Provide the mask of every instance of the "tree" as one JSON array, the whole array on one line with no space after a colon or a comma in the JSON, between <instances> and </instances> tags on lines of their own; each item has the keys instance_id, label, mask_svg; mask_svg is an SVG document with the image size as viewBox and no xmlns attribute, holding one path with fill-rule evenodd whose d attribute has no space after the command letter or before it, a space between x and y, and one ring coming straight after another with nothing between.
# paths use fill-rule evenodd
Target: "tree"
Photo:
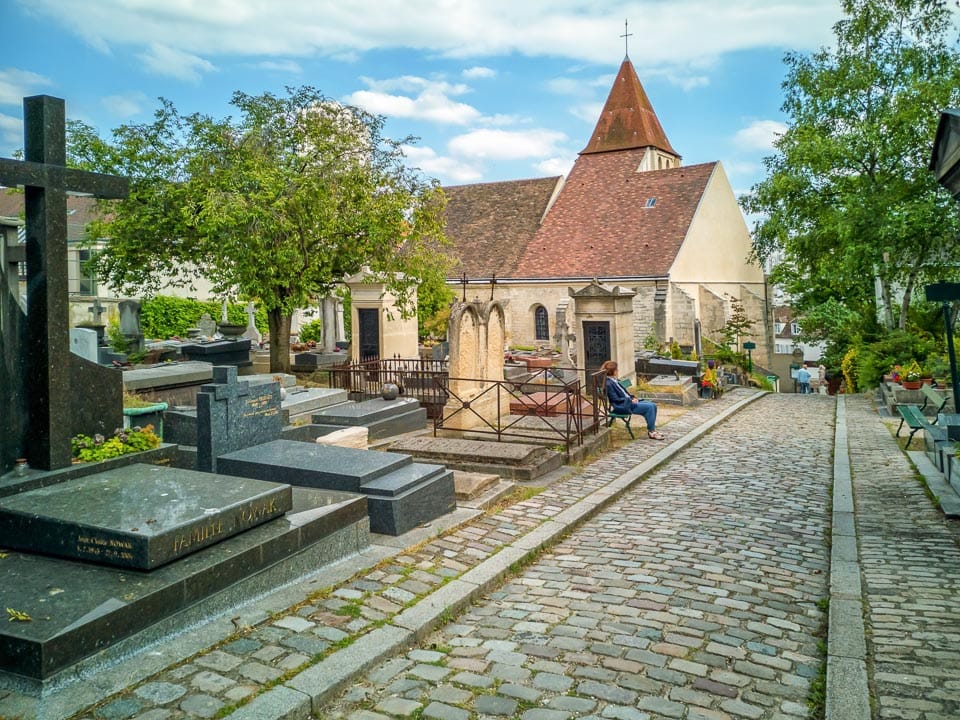
<instances>
[{"instance_id":1,"label":"tree","mask_svg":"<svg viewBox=\"0 0 960 720\"><path fill-rule=\"evenodd\" d=\"M772 278L790 293L799 316L831 300L864 318L879 316L885 328L904 327L915 287L926 280L955 277L960 223L956 205L927 169L940 110L960 101L960 66L950 14L945 2L932 0L842 0L844 18L835 25L836 49L823 49L809 56L787 53L784 112L789 116L788 130L775 142L776 154L764 160L769 175L741 200L747 211L764 215L754 228L754 255L758 260L779 259ZM900 292L899 312L893 307Z\"/></svg>"},{"instance_id":2,"label":"tree","mask_svg":"<svg viewBox=\"0 0 960 720\"><path fill-rule=\"evenodd\" d=\"M200 274L212 282L216 294L256 299L267 310L271 342L271 372L289 371L289 337L292 312L329 293L345 277L367 268L397 295L403 313L411 314L410 293L422 281L434 282L446 274L443 226L444 197L437 183L406 167L401 147L412 140L393 141L382 137L383 118L328 100L312 87L288 88L286 96L234 94L232 104L239 109L241 118L217 120L200 114L182 115L167 101L163 101L151 124L124 126L114 131L112 144L99 139L91 128L72 122L68 139L72 161L79 166L131 177L130 197L110 204L88 231L92 238L105 238L106 249L97 255L94 268L108 284L125 292L152 293L168 282L189 286Z\"/></svg>"}]
</instances>

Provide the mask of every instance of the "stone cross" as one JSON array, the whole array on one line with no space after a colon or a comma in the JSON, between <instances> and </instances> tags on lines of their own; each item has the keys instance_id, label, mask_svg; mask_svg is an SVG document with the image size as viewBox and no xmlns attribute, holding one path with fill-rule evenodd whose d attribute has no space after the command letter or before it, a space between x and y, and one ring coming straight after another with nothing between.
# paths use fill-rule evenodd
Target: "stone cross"
<instances>
[{"instance_id":1,"label":"stone cross","mask_svg":"<svg viewBox=\"0 0 960 720\"><path fill-rule=\"evenodd\" d=\"M19 349L26 362L26 390L28 397L28 430L27 459L32 467L51 470L71 465L71 443L64 419L70 416L71 391L68 371L70 359L68 288L66 193L71 192L88 194L101 198L122 198L128 195L128 179L66 168L65 109L63 99L42 95L24 98L25 161L0 158L0 186L24 186L26 227L27 297L28 318L25 347Z\"/></svg>"},{"instance_id":2,"label":"stone cross","mask_svg":"<svg viewBox=\"0 0 960 720\"><path fill-rule=\"evenodd\" d=\"M93 315L94 323L99 325L101 322L102 316L106 310L106 307L100 303L99 297L95 297L93 304L86 309Z\"/></svg>"}]
</instances>

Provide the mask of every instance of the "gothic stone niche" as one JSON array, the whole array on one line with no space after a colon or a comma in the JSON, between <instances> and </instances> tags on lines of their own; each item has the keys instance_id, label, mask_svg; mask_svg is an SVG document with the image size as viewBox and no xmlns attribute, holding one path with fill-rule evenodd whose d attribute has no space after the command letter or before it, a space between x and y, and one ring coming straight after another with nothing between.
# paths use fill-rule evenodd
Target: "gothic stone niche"
<instances>
[{"instance_id":1,"label":"gothic stone niche","mask_svg":"<svg viewBox=\"0 0 960 720\"><path fill-rule=\"evenodd\" d=\"M505 313L499 301L456 302L451 310L449 327L450 347L449 369L451 396L444 411L444 429L463 430L482 425L484 421L496 425L499 421L497 406L497 388L490 388L490 382L503 380L503 355L505 336Z\"/></svg>"}]
</instances>

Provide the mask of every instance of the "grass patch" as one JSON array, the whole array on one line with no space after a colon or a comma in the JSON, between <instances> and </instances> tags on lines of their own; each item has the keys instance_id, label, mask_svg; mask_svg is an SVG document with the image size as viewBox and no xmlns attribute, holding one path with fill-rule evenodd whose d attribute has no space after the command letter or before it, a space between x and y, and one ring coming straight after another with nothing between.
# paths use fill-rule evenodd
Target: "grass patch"
<instances>
[{"instance_id":1,"label":"grass patch","mask_svg":"<svg viewBox=\"0 0 960 720\"><path fill-rule=\"evenodd\" d=\"M530 499L544 492L546 488L539 486L524 486L520 485L513 489L509 494L502 498L495 504L485 510L485 515L489 516L494 515L513 505Z\"/></svg>"}]
</instances>

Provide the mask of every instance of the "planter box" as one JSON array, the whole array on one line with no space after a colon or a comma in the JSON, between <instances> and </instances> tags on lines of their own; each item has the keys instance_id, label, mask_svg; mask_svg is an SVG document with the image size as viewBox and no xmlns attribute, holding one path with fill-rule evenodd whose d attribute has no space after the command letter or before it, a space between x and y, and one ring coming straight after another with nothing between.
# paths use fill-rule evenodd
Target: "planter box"
<instances>
[{"instance_id":1,"label":"planter box","mask_svg":"<svg viewBox=\"0 0 960 720\"><path fill-rule=\"evenodd\" d=\"M129 428L137 425L144 427L147 425L153 425L155 433L162 441L163 437L163 412L169 408L166 402L159 402L148 406L123 409L124 421L124 427Z\"/></svg>"}]
</instances>

